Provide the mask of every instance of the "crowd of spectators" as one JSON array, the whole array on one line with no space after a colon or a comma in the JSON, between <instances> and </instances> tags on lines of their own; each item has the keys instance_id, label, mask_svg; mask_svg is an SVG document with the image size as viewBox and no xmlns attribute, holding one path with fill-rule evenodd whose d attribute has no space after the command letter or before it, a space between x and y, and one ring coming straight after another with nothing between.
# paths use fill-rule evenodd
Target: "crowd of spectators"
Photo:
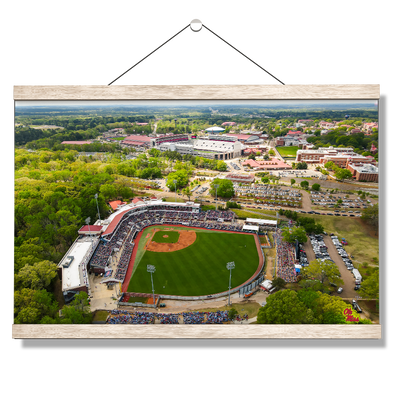
<instances>
[{"instance_id":1,"label":"crowd of spectators","mask_svg":"<svg viewBox=\"0 0 400 400\"><path fill-rule=\"evenodd\" d=\"M183 324L220 324L229 322L228 311L202 312L195 311L179 313L167 313L145 312L121 310L112 310L106 321L107 324L152 324L156 323L165 324L178 324L183 322ZM234 320L241 321L249 319L246 313L243 317L236 316Z\"/></svg>"},{"instance_id":2,"label":"crowd of spectators","mask_svg":"<svg viewBox=\"0 0 400 400\"><path fill-rule=\"evenodd\" d=\"M166 224L179 224L196 227L210 229L216 229L228 231L242 231L242 226L234 221L234 213L230 211L221 211L193 212L192 207L180 206L157 205L147 210L133 210L125 214L113 232L101 238L90 263L91 267L100 267L104 268L110 264L112 254L123 249L119 262L114 273L114 278L120 281L124 280L134 245L133 237L138 232L151 225ZM221 222L217 219L222 219L228 222Z\"/></svg>"},{"instance_id":3,"label":"crowd of spectators","mask_svg":"<svg viewBox=\"0 0 400 400\"><path fill-rule=\"evenodd\" d=\"M276 246L276 276L281 278L288 282L296 282L297 276L295 269L295 254L294 245L290 243L286 242L282 239L281 230L277 229L274 235Z\"/></svg>"},{"instance_id":4,"label":"crowd of spectators","mask_svg":"<svg viewBox=\"0 0 400 400\"><path fill-rule=\"evenodd\" d=\"M231 211L224 211L208 210L206 213L206 218L209 220L216 220L221 219L225 221L233 221L236 214Z\"/></svg>"},{"instance_id":5,"label":"crowd of spectators","mask_svg":"<svg viewBox=\"0 0 400 400\"><path fill-rule=\"evenodd\" d=\"M107 318L106 323L109 324L153 324L155 317L154 313L142 312L131 312L124 310L112 310L110 315Z\"/></svg>"}]
</instances>

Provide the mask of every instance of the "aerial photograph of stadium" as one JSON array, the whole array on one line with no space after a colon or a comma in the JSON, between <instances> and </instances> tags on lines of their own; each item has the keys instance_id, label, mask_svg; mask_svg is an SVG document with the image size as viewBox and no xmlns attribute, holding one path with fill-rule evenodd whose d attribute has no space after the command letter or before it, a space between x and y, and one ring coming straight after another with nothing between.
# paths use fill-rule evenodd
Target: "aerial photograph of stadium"
<instances>
[{"instance_id":1,"label":"aerial photograph of stadium","mask_svg":"<svg viewBox=\"0 0 400 400\"><path fill-rule=\"evenodd\" d=\"M379 138L378 101L348 100L240 100L206 100L148 101L15 101L14 324L379 324Z\"/></svg>"}]
</instances>

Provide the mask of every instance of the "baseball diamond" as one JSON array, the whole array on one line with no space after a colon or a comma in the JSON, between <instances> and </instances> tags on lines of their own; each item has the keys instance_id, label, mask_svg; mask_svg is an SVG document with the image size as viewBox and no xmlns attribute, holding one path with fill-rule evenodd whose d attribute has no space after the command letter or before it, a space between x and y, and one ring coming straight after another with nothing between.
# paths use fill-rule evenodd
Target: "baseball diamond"
<instances>
[{"instance_id":1,"label":"baseball diamond","mask_svg":"<svg viewBox=\"0 0 400 400\"><path fill-rule=\"evenodd\" d=\"M180 243L153 243L152 238L146 239L148 230L161 229L155 233L158 237L162 237L166 232L163 227L152 227L144 230L138 246L135 262L134 271L131 277L127 291L139 293L151 293L152 289L150 277L146 269L148 264L155 265L156 271L153 275L155 293L167 295L196 296L215 294L228 290L229 274L225 264L235 261L235 269L232 274L232 288L239 286L251 278L258 271L260 260L257 245L258 240L255 235L249 234L223 232L190 228L174 228L174 232L181 232L184 236L190 233L195 235L193 243L177 250L171 247ZM164 251L150 250L150 245L163 246Z\"/></svg>"}]
</instances>

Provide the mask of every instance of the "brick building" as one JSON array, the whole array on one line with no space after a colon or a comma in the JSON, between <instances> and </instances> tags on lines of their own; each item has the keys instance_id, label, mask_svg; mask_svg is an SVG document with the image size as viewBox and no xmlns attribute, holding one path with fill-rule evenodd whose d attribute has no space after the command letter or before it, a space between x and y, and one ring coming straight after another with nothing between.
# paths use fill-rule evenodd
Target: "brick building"
<instances>
[{"instance_id":1,"label":"brick building","mask_svg":"<svg viewBox=\"0 0 400 400\"><path fill-rule=\"evenodd\" d=\"M352 174L354 179L358 181L374 182L378 182L379 178L378 168L374 165L370 164L349 164L347 168Z\"/></svg>"}]
</instances>

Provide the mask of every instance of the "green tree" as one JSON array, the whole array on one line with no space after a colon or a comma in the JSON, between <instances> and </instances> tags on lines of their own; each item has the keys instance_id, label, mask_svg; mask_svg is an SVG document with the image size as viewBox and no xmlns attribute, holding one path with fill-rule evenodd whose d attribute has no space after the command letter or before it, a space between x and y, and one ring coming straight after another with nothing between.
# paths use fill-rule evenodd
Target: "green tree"
<instances>
[{"instance_id":1,"label":"green tree","mask_svg":"<svg viewBox=\"0 0 400 400\"><path fill-rule=\"evenodd\" d=\"M291 185L292 187L294 183L295 185L296 180L295 182L295 179L292 178L291 181Z\"/></svg>"},{"instance_id":2,"label":"green tree","mask_svg":"<svg viewBox=\"0 0 400 400\"><path fill-rule=\"evenodd\" d=\"M363 220L372 226L377 230L379 226L379 205L378 203L376 204L368 207L362 211L361 218Z\"/></svg>"},{"instance_id":3,"label":"green tree","mask_svg":"<svg viewBox=\"0 0 400 400\"><path fill-rule=\"evenodd\" d=\"M105 199L110 200L114 199L116 197L117 193L115 188L114 185L110 184L105 184L100 186L100 193Z\"/></svg>"},{"instance_id":4,"label":"green tree","mask_svg":"<svg viewBox=\"0 0 400 400\"><path fill-rule=\"evenodd\" d=\"M298 243L303 243L307 242L307 236L304 227L299 226L301 227L293 227L291 228L287 227L282 230L282 236L284 241L291 243L295 243L297 239Z\"/></svg>"},{"instance_id":5,"label":"green tree","mask_svg":"<svg viewBox=\"0 0 400 400\"><path fill-rule=\"evenodd\" d=\"M55 300L53 295L45 290L34 290L25 288L18 291L14 292L14 322L18 324L35 324L40 322L43 317L47 316L54 318L58 309L58 304Z\"/></svg>"},{"instance_id":6,"label":"green tree","mask_svg":"<svg viewBox=\"0 0 400 400\"><path fill-rule=\"evenodd\" d=\"M227 169L227 165L224 161L220 160L217 163L216 169L219 171L226 171Z\"/></svg>"},{"instance_id":7,"label":"green tree","mask_svg":"<svg viewBox=\"0 0 400 400\"><path fill-rule=\"evenodd\" d=\"M332 296L323 292L316 301L316 309L315 313L321 316L321 323L326 324L334 324L355 323L351 321L346 323L347 315L345 317L345 310L347 309L352 310L350 314L354 319L358 318L358 314L346 303L338 296Z\"/></svg>"},{"instance_id":8,"label":"green tree","mask_svg":"<svg viewBox=\"0 0 400 400\"><path fill-rule=\"evenodd\" d=\"M189 180L187 171L183 169L178 170L178 171L170 173L167 177L167 181L166 185L171 191L175 191L175 183L172 181L176 180L177 181L176 186L176 190L177 190L184 187L188 184Z\"/></svg>"},{"instance_id":9,"label":"green tree","mask_svg":"<svg viewBox=\"0 0 400 400\"><path fill-rule=\"evenodd\" d=\"M300 185L303 189L307 190L309 186L309 182L307 181L302 181L301 183L300 181Z\"/></svg>"},{"instance_id":10,"label":"green tree","mask_svg":"<svg viewBox=\"0 0 400 400\"><path fill-rule=\"evenodd\" d=\"M82 291L77 294L73 300L70 305L63 306L62 311L62 317L60 321L63 324L87 324L91 323L92 319L87 293Z\"/></svg>"},{"instance_id":11,"label":"green tree","mask_svg":"<svg viewBox=\"0 0 400 400\"><path fill-rule=\"evenodd\" d=\"M359 292L363 298L374 299L379 299L379 270L377 267L372 273L372 274L364 279Z\"/></svg>"},{"instance_id":12,"label":"green tree","mask_svg":"<svg viewBox=\"0 0 400 400\"><path fill-rule=\"evenodd\" d=\"M334 176L340 181L342 181L346 179L350 179L352 178L352 174L348 169L344 168L338 168L335 173Z\"/></svg>"},{"instance_id":13,"label":"green tree","mask_svg":"<svg viewBox=\"0 0 400 400\"><path fill-rule=\"evenodd\" d=\"M186 197L187 195L189 202L190 200L191 195L192 197L192 193L189 187L187 187L183 189L182 192Z\"/></svg>"},{"instance_id":14,"label":"green tree","mask_svg":"<svg viewBox=\"0 0 400 400\"><path fill-rule=\"evenodd\" d=\"M226 198L230 198L234 196L234 189L232 181L231 181L227 179L214 179L211 184L210 187L210 194L211 194L216 197L216 193L218 197ZM215 185L219 185L219 186L216 192L215 188Z\"/></svg>"},{"instance_id":15,"label":"green tree","mask_svg":"<svg viewBox=\"0 0 400 400\"><path fill-rule=\"evenodd\" d=\"M233 306L228 312L228 317L231 321L232 320L236 317L237 314L238 316L238 312Z\"/></svg>"},{"instance_id":16,"label":"green tree","mask_svg":"<svg viewBox=\"0 0 400 400\"><path fill-rule=\"evenodd\" d=\"M286 285L286 281L283 279L279 277L277 277L272 280L272 285L278 289L281 289L285 287Z\"/></svg>"},{"instance_id":17,"label":"green tree","mask_svg":"<svg viewBox=\"0 0 400 400\"><path fill-rule=\"evenodd\" d=\"M315 184L312 185L312 190L315 191L319 191L320 189L320 184L315 183Z\"/></svg>"},{"instance_id":18,"label":"green tree","mask_svg":"<svg viewBox=\"0 0 400 400\"><path fill-rule=\"evenodd\" d=\"M310 262L308 266L302 268L301 273L302 277L310 279L314 279L320 282L326 287L332 283L338 285L343 284L343 281L340 277L340 273L338 268L336 264L328 260L323 260L317 259Z\"/></svg>"},{"instance_id":19,"label":"green tree","mask_svg":"<svg viewBox=\"0 0 400 400\"><path fill-rule=\"evenodd\" d=\"M267 161L268 159L269 161L269 156L266 152L263 157L263 159Z\"/></svg>"},{"instance_id":20,"label":"green tree","mask_svg":"<svg viewBox=\"0 0 400 400\"><path fill-rule=\"evenodd\" d=\"M16 277L16 281L26 288L37 290L43 289L48 287L53 279L57 276L57 265L51 261L45 260L43 261L37 262L32 265L27 264L20 269Z\"/></svg>"},{"instance_id":21,"label":"green tree","mask_svg":"<svg viewBox=\"0 0 400 400\"><path fill-rule=\"evenodd\" d=\"M285 289L269 296L266 299L266 305L260 308L258 312L257 319L257 324L310 324L314 323L314 319L313 312L307 308L303 302L298 297L296 291Z\"/></svg>"}]
</instances>

